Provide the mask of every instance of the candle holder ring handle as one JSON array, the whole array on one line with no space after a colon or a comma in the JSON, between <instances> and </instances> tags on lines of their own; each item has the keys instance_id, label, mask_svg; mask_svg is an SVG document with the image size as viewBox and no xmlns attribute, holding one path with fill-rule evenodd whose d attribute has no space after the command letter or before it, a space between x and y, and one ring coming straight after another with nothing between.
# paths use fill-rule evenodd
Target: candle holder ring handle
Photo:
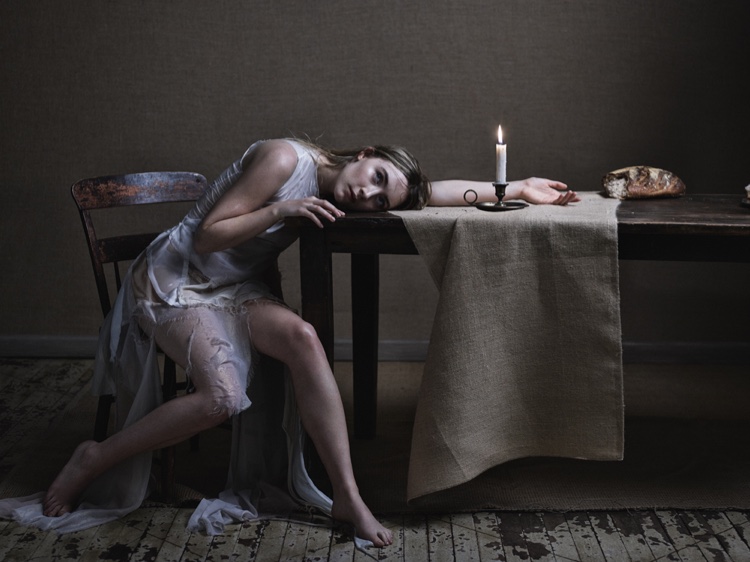
<instances>
[{"instance_id":1,"label":"candle holder ring handle","mask_svg":"<svg viewBox=\"0 0 750 562\"><path fill-rule=\"evenodd\" d=\"M475 190L471 189L469 189L464 192L463 197L465 201L468 205L472 205L472 206L476 204L478 200L478 194ZM470 201L468 197L470 193L474 195L474 199Z\"/></svg>"}]
</instances>

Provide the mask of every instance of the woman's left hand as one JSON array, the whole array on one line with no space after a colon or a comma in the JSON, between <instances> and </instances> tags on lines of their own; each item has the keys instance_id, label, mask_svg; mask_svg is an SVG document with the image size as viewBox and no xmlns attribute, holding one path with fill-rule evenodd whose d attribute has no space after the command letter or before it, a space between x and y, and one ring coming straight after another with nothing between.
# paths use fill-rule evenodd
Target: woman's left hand
<instances>
[{"instance_id":1,"label":"woman's left hand","mask_svg":"<svg viewBox=\"0 0 750 562\"><path fill-rule=\"evenodd\" d=\"M576 192L567 189L567 185L561 182L542 178L528 178L524 180L511 182L506 189L506 195L505 199L522 199L530 203L535 204L567 205L569 203L581 201Z\"/></svg>"}]
</instances>

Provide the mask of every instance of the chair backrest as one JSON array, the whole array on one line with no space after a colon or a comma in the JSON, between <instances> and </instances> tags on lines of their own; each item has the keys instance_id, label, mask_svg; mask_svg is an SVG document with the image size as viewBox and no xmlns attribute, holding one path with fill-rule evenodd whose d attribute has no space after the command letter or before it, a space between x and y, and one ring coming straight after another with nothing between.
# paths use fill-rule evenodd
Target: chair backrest
<instances>
[{"instance_id":1,"label":"chair backrest","mask_svg":"<svg viewBox=\"0 0 750 562\"><path fill-rule=\"evenodd\" d=\"M79 211L87 241L102 311L105 316L110 312L111 304L104 267L108 263L113 264L117 289L119 290L121 283L119 263L136 258L159 233L157 232L129 234L104 238L98 237L90 211L112 208L163 203L195 202L207 188L206 178L200 174L189 172L150 172L121 175L105 176L80 180L72 186L71 191Z\"/></svg>"}]
</instances>

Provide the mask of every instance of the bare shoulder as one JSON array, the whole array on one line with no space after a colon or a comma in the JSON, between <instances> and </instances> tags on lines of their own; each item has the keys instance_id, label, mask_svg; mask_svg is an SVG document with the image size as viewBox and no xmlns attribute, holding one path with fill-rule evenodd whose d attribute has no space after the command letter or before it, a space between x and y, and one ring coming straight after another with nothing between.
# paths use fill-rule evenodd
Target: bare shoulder
<instances>
[{"instance_id":1,"label":"bare shoulder","mask_svg":"<svg viewBox=\"0 0 750 562\"><path fill-rule=\"evenodd\" d=\"M251 150L242 162L243 172L233 186L229 188L224 199L233 203L240 202L240 207L253 210L273 196L292 176L298 163L297 151L289 142L282 139L264 141Z\"/></svg>"},{"instance_id":2,"label":"bare shoulder","mask_svg":"<svg viewBox=\"0 0 750 562\"><path fill-rule=\"evenodd\" d=\"M282 139L274 139L263 142L257 148L243 164L245 171L255 170L265 175L282 179L287 178L292 174L297 165L298 161L297 153L292 145L288 142Z\"/></svg>"}]
</instances>

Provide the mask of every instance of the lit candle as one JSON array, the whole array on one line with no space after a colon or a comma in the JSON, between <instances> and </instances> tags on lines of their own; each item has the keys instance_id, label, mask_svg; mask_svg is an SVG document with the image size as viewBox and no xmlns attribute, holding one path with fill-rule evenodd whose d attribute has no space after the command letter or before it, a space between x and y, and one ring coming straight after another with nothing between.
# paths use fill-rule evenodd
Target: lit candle
<instances>
[{"instance_id":1,"label":"lit candle","mask_svg":"<svg viewBox=\"0 0 750 562\"><path fill-rule=\"evenodd\" d=\"M498 126L498 142L496 146L496 183L506 183L507 148L507 146L503 141L502 130L501 126Z\"/></svg>"}]
</instances>

